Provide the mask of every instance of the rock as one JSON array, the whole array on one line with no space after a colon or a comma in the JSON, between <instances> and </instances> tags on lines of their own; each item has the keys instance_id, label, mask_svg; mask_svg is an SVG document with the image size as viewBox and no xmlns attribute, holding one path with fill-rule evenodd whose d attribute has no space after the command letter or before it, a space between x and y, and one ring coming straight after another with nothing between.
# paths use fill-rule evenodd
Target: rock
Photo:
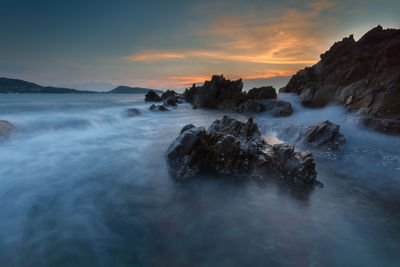
<instances>
[{"instance_id":1,"label":"rock","mask_svg":"<svg viewBox=\"0 0 400 267\"><path fill-rule=\"evenodd\" d=\"M172 90L168 90L161 95L161 100L165 100L169 98L176 98L178 95L179 94Z\"/></svg>"},{"instance_id":2,"label":"rock","mask_svg":"<svg viewBox=\"0 0 400 267\"><path fill-rule=\"evenodd\" d=\"M195 127L193 124L188 124L184 126L181 130L180 134L181 134L185 131Z\"/></svg>"},{"instance_id":3,"label":"rock","mask_svg":"<svg viewBox=\"0 0 400 267\"><path fill-rule=\"evenodd\" d=\"M316 124L309 126L302 131L299 138L303 143L319 149L324 149L333 151L337 151L342 150L345 144L345 140L344 136L340 132L340 126L327 120L326 121L320 122Z\"/></svg>"},{"instance_id":4,"label":"rock","mask_svg":"<svg viewBox=\"0 0 400 267\"><path fill-rule=\"evenodd\" d=\"M241 105L237 110L239 112L247 114L251 114L260 113L266 111L266 105L261 102L256 100L250 99L248 100L242 104Z\"/></svg>"},{"instance_id":5,"label":"rock","mask_svg":"<svg viewBox=\"0 0 400 267\"><path fill-rule=\"evenodd\" d=\"M271 115L277 117L282 117L289 116L294 112L290 103L282 100L274 99L270 99L264 102L266 108L265 110Z\"/></svg>"},{"instance_id":6,"label":"rock","mask_svg":"<svg viewBox=\"0 0 400 267\"><path fill-rule=\"evenodd\" d=\"M164 105L169 106L177 106L177 101L176 97L171 97L171 96L167 98L164 101Z\"/></svg>"},{"instance_id":7,"label":"rock","mask_svg":"<svg viewBox=\"0 0 400 267\"><path fill-rule=\"evenodd\" d=\"M190 89L186 89L184 93L183 92L183 97L185 101L190 103L193 104L194 98L195 93L196 95L197 89L198 88L200 87L196 87L196 83L195 85L194 83Z\"/></svg>"},{"instance_id":8,"label":"rock","mask_svg":"<svg viewBox=\"0 0 400 267\"><path fill-rule=\"evenodd\" d=\"M229 80L225 79L223 75L213 75L211 81L206 81L203 86L191 88L192 91L189 91L186 95L186 99L188 99L188 95L192 95L192 103L194 108L205 108L226 109L230 109L236 106L236 102L242 97L242 90L243 84L241 79L234 81Z\"/></svg>"},{"instance_id":9,"label":"rock","mask_svg":"<svg viewBox=\"0 0 400 267\"><path fill-rule=\"evenodd\" d=\"M303 187L311 186L319 184L316 178L315 163L312 154L308 152L295 152L293 146L287 144L271 145L264 140L257 126L250 117L246 124L232 118L225 116L221 120L217 120L212 123L208 130L202 127L196 127L192 125L185 126L175 141L171 144L166 153L167 160L172 176L178 179L183 179L193 177L201 174L240 176L249 176L259 180L264 180L270 178L275 178L281 181Z\"/></svg>"},{"instance_id":10,"label":"rock","mask_svg":"<svg viewBox=\"0 0 400 267\"><path fill-rule=\"evenodd\" d=\"M153 111L168 111L168 109L164 104L160 105L157 105L153 104L150 106L150 110Z\"/></svg>"},{"instance_id":11,"label":"rock","mask_svg":"<svg viewBox=\"0 0 400 267\"><path fill-rule=\"evenodd\" d=\"M135 108L129 108L126 112L127 116L129 117L133 117L137 116L141 114L141 111L139 109Z\"/></svg>"},{"instance_id":12,"label":"rock","mask_svg":"<svg viewBox=\"0 0 400 267\"><path fill-rule=\"evenodd\" d=\"M154 91L150 90L145 96L145 102L159 102L161 101L161 97L156 93Z\"/></svg>"},{"instance_id":13,"label":"rock","mask_svg":"<svg viewBox=\"0 0 400 267\"><path fill-rule=\"evenodd\" d=\"M0 121L0 138L1 138L5 137L9 135L13 132L15 131L16 127L7 121L1 120Z\"/></svg>"},{"instance_id":14,"label":"rock","mask_svg":"<svg viewBox=\"0 0 400 267\"><path fill-rule=\"evenodd\" d=\"M264 112L266 112L272 116L281 117L292 115L293 111L291 104L288 102L276 99L260 100L256 100L250 99L248 100L242 104L240 106L236 111L247 114L254 114Z\"/></svg>"},{"instance_id":15,"label":"rock","mask_svg":"<svg viewBox=\"0 0 400 267\"><path fill-rule=\"evenodd\" d=\"M265 86L267 87L254 88L249 91L247 95L248 98L251 99L275 99L277 98L276 89L271 86Z\"/></svg>"},{"instance_id":16,"label":"rock","mask_svg":"<svg viewBox=\"0 0 400 267\"><path fill-rule=\"evenodd\" d=\"M400 121L396 120L386 119L382 119L370 117L361 117L360 122L366 127L382 133L393 135L400 135Z\"/></svg>"},{"instance_id":17,"label":"rock","mask_svg":"<svg viewBox=\"0 0 400 267\"><path fill-rule=\"evenodd\" d=\"M360 40L356 41L352 35L333 45L328 51L321 55L321 59L316 65L300 70L291 78L289 82L280 92L292 92L297 94L304 106L313 107L323 107L330 103L336 103L344 105L349 111L360 111L364 114L378 118L386 118L400 120L400 55L399 51L400 43L400 29L389 29L383 30L380 25L365 34Z\"/></svg>"}]
</instances>

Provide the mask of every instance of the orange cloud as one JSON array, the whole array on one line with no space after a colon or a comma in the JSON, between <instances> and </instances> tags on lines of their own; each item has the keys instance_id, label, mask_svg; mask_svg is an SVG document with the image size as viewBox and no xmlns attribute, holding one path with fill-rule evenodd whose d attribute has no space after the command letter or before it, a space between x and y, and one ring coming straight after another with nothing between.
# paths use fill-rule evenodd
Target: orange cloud
<instances>
[{"instance_id":1,"label":"orange cloud","mask_svg":"<svg viewBox=\"0 0 400 267\"><path fill-rule=\"evenodd\" d=\"M263 15L254 11L241 16L221 16L210 23L208 28L196 33L196 37L204 41L201 49L194 49L189 47L184 49L147 49L122 58L129 62L153 64L163 61L168 61L169 67L168 72L173 75L162 78L156 78L158 84L170 87L179 88L204 81L210 78L210 71L217 71L217 73L230 73L232 78L257 79L268 78L278 76L289 76L296 72L299 68L316 63L319 59L320 53L324 51L329 43L336 19L326 13L331 10L337 8L338 4L329 0L319 0L309 4L305 9L300 10L292 8L278 9L272 13Z\"/></svg>"}]
</instances>

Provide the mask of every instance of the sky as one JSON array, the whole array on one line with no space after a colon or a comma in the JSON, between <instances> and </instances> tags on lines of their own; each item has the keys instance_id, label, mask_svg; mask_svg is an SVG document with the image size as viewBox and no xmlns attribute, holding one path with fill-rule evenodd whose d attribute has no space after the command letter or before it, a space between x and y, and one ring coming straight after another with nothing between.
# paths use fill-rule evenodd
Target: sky
<instances>
[{"instance_id":1,"label":"sky","mask_svg":"<svg viewBox=\"0 0 400 267\"><path fill-rule=\"evenodd\" d=\"M0 0L0 77L18 78L38 83L42 85L67 86L81 89L104 90L115 85L123 85L162 89L186 87L193 83L200 83L210 78L212 74L221 74L230 79L243 78L247 81L262 81L271 77L290 76L300 69L318 62L320 54L327 50L333 43L353 33L357 40L370 29L380 24L385 28L400 28L400 0L363 1L317 0L313 1L267 0L176 1L94 0Z\"/></svg>"}]
</instances>

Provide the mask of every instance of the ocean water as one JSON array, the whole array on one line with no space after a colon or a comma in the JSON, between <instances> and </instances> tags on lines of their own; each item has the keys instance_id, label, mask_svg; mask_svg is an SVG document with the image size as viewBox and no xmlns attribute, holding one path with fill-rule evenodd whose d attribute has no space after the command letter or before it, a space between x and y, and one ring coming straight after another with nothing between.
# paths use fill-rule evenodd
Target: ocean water
<instances>
[{"instance_id":1,"label":"ocean water","mask_svg":"<svg viewBox=\"0 0 400 267\"><path fill-rule=\"evenodd\" d=\"M368 131L358 126L356 116L345 112L341 107L332 106L322 109L304 109L292 95L279 96L293 103L295 112L291 117L277 119L262 113L254 117L265 138L272 143L296 141L289 133L291 128L328 119L341 125L347 141L344 153L335 157L315 151L318 178L325 186L302 194L271 182L263 183L240 179L195 179L185 182L177 182L169 176L164 154L170 144L178 135L182 126L189 123L208 127L212 121L229 113L209 110L192 110L188 103L168 112L153 113L148 110L150 104L143 101L143 95L0 95L0 119L11 121L19 130L9 138L0 141L0 266L400 266L400 138L388 136ZM139 108L143 114L133 117L127 116L127 108ZM239 119L246 120L244 115L229 114Z\"/></svg>"}]
</instances>

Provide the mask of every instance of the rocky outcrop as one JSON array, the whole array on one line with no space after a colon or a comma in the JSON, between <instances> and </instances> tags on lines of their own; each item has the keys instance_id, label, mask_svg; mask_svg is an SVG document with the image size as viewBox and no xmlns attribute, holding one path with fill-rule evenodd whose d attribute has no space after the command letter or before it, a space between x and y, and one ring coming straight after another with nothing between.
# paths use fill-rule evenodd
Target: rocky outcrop
<instances>
[{"instance_id":1,"label":"rocky outcrop","mask_svg":"<svg viewBox=\"0 0 400 267\"><path fill-rule=\"evenodd\" d=\"M160 105L158 105L152 104L149 109L151 110L149 111L168 111L168 109L164 104Z\"/></svg>"},{"instance_id":2,"label":"rocky outcrop","mask_svg":"<svg viewBox=\"0 0 400 267\"><path fill-rule=\"evenodd\" d=\"M0 120L0 138L2 138L7 136L11 134L16 129L15 126L8 122L9 121Z\"/></svg>"},{"instance_id":3,"label":"rocky outcrop","mask_svg":"<svg viewBox=\"0 0 400 267\"><path fill-rule=\"evenodd\" d=\"M145 96L145 102L159 102L163 100L161 98L158 94L151 90L151 91L148 92Z\"/></svg>"},{"instance_id":4,"label":"rocky outcrop","mask_svg":"<svg viewBox=\"0 0 400 267\"><path fill-rule=\"evenodd\" d=\"M227 109L231 109L235 107L237 101L239 101L242 96L243 83L241 79L234 81L229 80L225 79L223 75L219 76L217 75L213 75L211 81L205 81L204 85L200 87L193 87L189 89L192 91L185 92L185 99L192 104L194 108L204 108Z\"/></svg>"},{"instance_id":5,"label":"rocky outcrop","mask_svg":"<svg viewBox=\"0 0 400 267\"><path fill-rule=\"evenodd\" d=\"M229 110L250 114L266 112L274 116L289 116L293 111L290 103L276 99L277 97L275 89L270 86L252 89L247 93L242 92L243 84L241 79L234 81L225 79L223 75L213 75L211 81L206 81L202 87L196 87L195 83L190 89L186 89L183 95L184 99L193 105L193 108L207 108Z\"/></svg>"},{"instance_id":6,"label":"rocky outcrop","mask_svg":"<svg viewBox=\"0 0 400 267\"><path fill-rule=\"evenodd\" d=\"M379 118L388 118L400 121L400 55L399 51L400 43L400 30L394 29L383 30L380 25L366 33L360 40L355 41L352 35L333 45L328 51L321 55L321 59L316 65L300 70L291 78L289 82L280 92L292 92L297 94L304 106L313 107L322 107L330 103L338 103L343 105L349 110Z\"/></svg>"},{"instance_id":7,"label":"rocky outcrop","mask_svg":"<svg viewBox=\"0 0 400 267\"><path fill-rule=\"evenodd\" d=\"M345 144L345 139L343 135L340 131L340 126L327 120L326 121L320 122L316 124L309 126L302 131L299 137L300 140L305 144L319 149L323 149L327 150L336 151L342 150L342 149Z\"/></svg>"},{"instance_id":8,"label":"rocky outcrop","mask_svg":"<svg viewBox=\"0 0 400 267\"><path fill-rule=\"evenodd\" d=\"M202 127L197 127L190 125L185 126L176 140L171 144L166 153L167 160L169 165L171 174L175 177L179 179L189 178L201 174L205 175L210 174L237 176L248 176L258 179L264 180L268 178L276 178L282 181L300 186L310 186L320 184L316 179L315 163L312 154L308 152L294 152L294 146L286 144L272 145L268 144L262 137L257 125L251 118L245 124L232 118L225 116L221 120L217 120L212 123L208 130Z\"/></svg>"}]
</instances>

